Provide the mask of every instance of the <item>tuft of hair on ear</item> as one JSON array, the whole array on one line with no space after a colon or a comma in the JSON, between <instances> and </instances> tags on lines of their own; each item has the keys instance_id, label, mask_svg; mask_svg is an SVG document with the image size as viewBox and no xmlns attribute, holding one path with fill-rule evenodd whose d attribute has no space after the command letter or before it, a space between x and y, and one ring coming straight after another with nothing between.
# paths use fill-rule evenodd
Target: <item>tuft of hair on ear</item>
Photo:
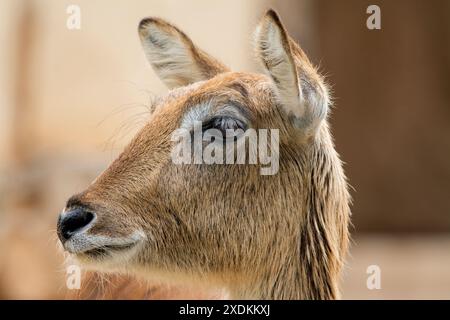
<instances>
[{"instance_id":1,"label":"tuft of hair on ear","mask_svg":"<svg viewBox=\"0 0 450 320\"><path fill-rule=\"evenodd\" d=\"M276 88L276 94L282 108L285 113L291 119L294 126L309 134L314 133L322 120L326 118L329 103L328 98L328 91L322 78L315 69L302 49L290 38L277 13L273 9L269 9L264 15L256 28L254 40L254 45L256 52L266 71L272 80Z\"/></svg>"},{"instance_id":2,"label":"tuft of hair on ear","mask_svg":"<svg viewBox=\"0 0 450 320\"><path fill-rule=\"evenodd\" d=\"M176 27L162 19L153 17L149 17L142 20L139 25L138 30L140 38L145 54L153 69L164 83L170 88L174 88L187 85L199 81L209 79L220 73L229 71L224 65L198 48L186 34Z\"/></svg>"},{"instance_id":3,"label":"tuft of hair on ear","mask_svg":"<svg viewBox=\"0 0 450 320\"><path fill-rule=\"evenodd\" d=\"M273 9L269 9L262 18L255 31L255 39L257 52L264 61L268 61L282 58L282 54L291 54L288 34L281 21L277 13Z\"/></svg>"},{"instance_id":4,"label":"tuft of hair on ear","mask_svg":"<svg viewBox=\"0 0 450 320\"><path fill-rule=\"evenodd\" d=\"M285 106L289 108L288 112L297 117L302 117L302 110L298 106L301 100L301 91L299 87L299 80L294 58L292 52L288 35L279 17L275 11L271 9L263 16L256 30L254 38L256 53L266 70L278 89L279 97Z\"/></svg>"}]
</instances>

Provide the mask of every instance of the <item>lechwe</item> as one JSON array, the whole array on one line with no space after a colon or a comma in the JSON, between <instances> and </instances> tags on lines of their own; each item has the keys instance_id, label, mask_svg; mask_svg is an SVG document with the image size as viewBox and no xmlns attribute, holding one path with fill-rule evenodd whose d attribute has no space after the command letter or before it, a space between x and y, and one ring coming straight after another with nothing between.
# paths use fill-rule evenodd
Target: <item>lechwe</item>
<instances>
[{"instance_id":1,"label":"lechwe","mask_svg":"<svg viewBox=\"0 0 450 320\"><path fill-rule=\"evenodd\" d=\"M276 13L271 10L264 15L257 28L255 36L255 49L268 75L232 72L225 66L201 50L178 28L158 18L146 18L139 24L139 34L146 56L154 70L172 91L158 102L151 119L119 156L85 191L70 198L58 222L58 235L65 249L85 265L101 271L125 272L170 283L193 283L226 289L231 298L258 299L333 299L339 297L338 282L348 244L349 202L346 179L328 128L327 117L330 102L326 85L301 49L288 35ZM203 127L225 133L227 129L273 129L279 131L279 170L271 175L261 175L261 164L175 164L172 156L174 144L172 133L182 127L189 130L200 121ZM232 140L238 143L243 134Z\"/></svg>"}]
</instances>

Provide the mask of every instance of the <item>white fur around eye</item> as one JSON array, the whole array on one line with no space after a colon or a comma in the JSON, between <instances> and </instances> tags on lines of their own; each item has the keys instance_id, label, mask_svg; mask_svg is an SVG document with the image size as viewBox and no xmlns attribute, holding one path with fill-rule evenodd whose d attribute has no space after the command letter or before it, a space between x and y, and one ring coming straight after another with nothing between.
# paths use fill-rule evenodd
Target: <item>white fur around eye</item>
<instances>
[{"instance_id":1,"label":"white fur around eye","mask_svg":"<svg viewBox=\"0 0 450 320\"><path fill-rule=\"evenodd\" d=\"M195 124L199 122L204 123L213 117L233 118L245 124L247 122L246 119L242 113L238 108L230 104L222 107L218 110L214 112L214 101L208 101L192 107L185 113L181 121L180 128L191 130Z\"/></svg>"},{"instance_id":2,"label":"white fur around eye","mask_svg":"<svg viewBox=\"0 0 450 320\"><path fill-rule=\"evenodd\" d=\"M212 105L210 101L205 103L194 106L187 111L183 117L181 123L180 128L191 130L196 122L202 122L206 119L207 119L212 109Z\"/></svg>"}]
</instances>

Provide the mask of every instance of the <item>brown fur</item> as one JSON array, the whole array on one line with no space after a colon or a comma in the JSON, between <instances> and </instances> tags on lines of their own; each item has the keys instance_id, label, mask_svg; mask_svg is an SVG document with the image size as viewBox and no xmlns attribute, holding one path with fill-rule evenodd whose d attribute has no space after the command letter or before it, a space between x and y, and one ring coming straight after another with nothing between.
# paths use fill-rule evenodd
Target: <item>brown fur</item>
<instances>
[{"instance_id":1,"label":"brown fur","mask_svg":"<svg viewBox=\"0 0 450 320\"><path fill-rule=\"evenodd\" d=\"M333 145L326 118L320 114L304 121L284 112L283 99L278 96L277 87L284 84L270 71L280 61L272 61L259 50L261 58L269 72L269 76L255 74L230 72L221 64L196 47L186 35L171 25L159 19L150 18L143 21L140 26L141 40L151 37L144 28L152 23L186 44L194 68L203 79L181 77L172 82L182 86L201 80L205 81L173 91L159 103L150 121L137 135L125 150L97 180L82 193L73 197L67 207L82 203L96 212L98 219L88 233L113 237L126 236L138 229L143 230L148 237L136 253L125 261L114 262L113 270L130 272L137 275L170 283L201 283L213 287L226 287L232 298L273 299L333 299L339 297L338 282L348 244L349 200L346 181L341 163ZM173 146L169 136L177 129L184 114L195 105L207 101L214 105L214 112L230 101L237 102L250 117L250 127L280 129L280 170L275 176L261 176L257 165L176 165L171 162L170 151ZM282 44L292 64L301 89L298 95L307 111L316 108L315 103L329 107L325 84L300 48L287 34L278 17L272 10L263 19L261 28L279 28L282 36ZM105 269L105 261L79 253L79 259L100 269ZM156 65L150 61L157 74L164 65Z\"/></svg>"}]
</instances>

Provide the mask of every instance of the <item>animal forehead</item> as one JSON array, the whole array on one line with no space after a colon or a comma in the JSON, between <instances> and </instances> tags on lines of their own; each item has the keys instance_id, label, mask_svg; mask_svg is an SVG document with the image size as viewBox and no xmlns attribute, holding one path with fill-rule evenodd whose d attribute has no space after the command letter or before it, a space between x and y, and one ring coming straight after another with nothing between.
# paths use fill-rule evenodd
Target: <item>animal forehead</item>
<instances>
[{"instance_id":1,"label":"animal forehead","mask_svg":"<svg viewBox=\"0 0 450 320\"><path fill-rule=\"evenodd\" d=\"M231 104L246 109L258 108L258 100L263 100L265 101L273 95L272 83L268 77L264 75L247 73L230 72L217 75L217 76L211 79L195 83L187 86L174 89L165 97L161 101L159 104L162 108L173 109L174 108L179 109L177 114L187 112L191 109L200 105L209 105L209 111L216 111L222 107L228 106Z\"/></svg>"},{"instance_id":2,"label":"animal forehead","mask_svg":"<svg viewBox=\"0 0 450 320\"><path fill-rule=\"evenodd\" d=\"M170 91L166 97L170 100L186 96L194 95L195 94L220 92L221 94L228 93L232 94L234 90L244 96L247 95L249 90L253 89L256 91L259 89L265 89L270 86L270 80L266 75L248 73L234 72L226 72L218 75L208 80L201 81L182 87L176 88Z\"/></svg>"}]
</instances>

